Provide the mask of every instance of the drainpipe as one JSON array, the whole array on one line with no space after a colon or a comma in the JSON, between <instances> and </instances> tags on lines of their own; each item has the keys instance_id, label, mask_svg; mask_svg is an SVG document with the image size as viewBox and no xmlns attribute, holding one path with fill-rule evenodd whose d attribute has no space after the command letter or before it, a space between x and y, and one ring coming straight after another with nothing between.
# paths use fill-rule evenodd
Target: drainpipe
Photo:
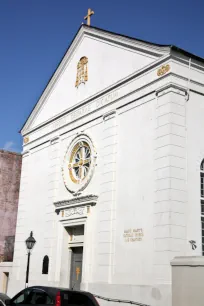
<instances>
[{"instance_id":1,"label":"drainpipe","mask_svg":"<svg viewBox=\"0 0 204 306\"><path fill-rule=\"evenodd\" d=\"M190 100L189 99L190 91L190 79L191 65L191 59L190 57L189 62L188 76L187 87L187 92L186 101Z\"/></svg>"}]
</instances>

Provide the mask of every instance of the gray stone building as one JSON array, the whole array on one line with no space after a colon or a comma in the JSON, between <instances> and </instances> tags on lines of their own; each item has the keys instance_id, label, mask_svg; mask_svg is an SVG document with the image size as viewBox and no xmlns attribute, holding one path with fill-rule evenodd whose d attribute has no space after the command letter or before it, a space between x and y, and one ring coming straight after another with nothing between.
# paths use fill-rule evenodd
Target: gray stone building
<instances>
[{"instance_id":1,"label":"gray stone building","mask_svg":"<svg viewBox=\"0 0 204 306\"><path fill-rule=\"evenodd\" d=\"M2 284L0 284L0 291L6 291L7 284L8 280L10 265L12 264L15 238L16 224L18 205L19 192L22 158L21 154L17 153L0 150L0 258L1 266L4 266L3 271L2 270L3 275L2 279L4 280Z\"/></svg>"}]
</instances>

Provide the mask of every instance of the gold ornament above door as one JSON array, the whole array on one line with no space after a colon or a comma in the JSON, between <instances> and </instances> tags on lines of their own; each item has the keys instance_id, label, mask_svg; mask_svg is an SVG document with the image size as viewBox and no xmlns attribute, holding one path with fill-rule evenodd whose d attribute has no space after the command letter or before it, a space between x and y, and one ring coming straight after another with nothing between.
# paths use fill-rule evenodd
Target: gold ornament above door
<instances>
[{"instance_id":1,"label":"gold ornament above door","mask_svg":"<svg viewBox=\"0 0 204 306\"><path fill-rule=\"evenodd\" d=\"M77 68L77 73L75 87L78 87L81 83L86 84L84 83L88 81L88 58L84 56L84 57L81 58L78 63Z\"/></svg>"}]
</instances>

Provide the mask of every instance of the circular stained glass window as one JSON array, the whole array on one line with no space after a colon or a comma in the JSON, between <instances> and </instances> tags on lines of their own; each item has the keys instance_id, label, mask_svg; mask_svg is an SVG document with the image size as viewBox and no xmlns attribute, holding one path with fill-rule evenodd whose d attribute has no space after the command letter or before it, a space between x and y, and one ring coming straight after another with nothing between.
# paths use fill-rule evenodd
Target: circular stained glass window
<instances>
[{"instance_id":1,"label":"circular stained glass window","mask_svg":"<svg viewBox=\"0 0 204 306\"><path fill-rule=\"evenodd\" d=\"M72 193L76 194L81 191L87 186L91 179L93 174L96 162L96 151L91 140L87 135L83 134L76 137L70 144L66 152L63 163L62 172L64 183L67 189Z\"/></svg>"},{"instance_id":2,"label":"circular stained glass window","mask_svg":"<svg viewBox=\"0 0 204 306\"><path fill-rule=\"evenodd\" d=\"M91 164L91 149L88 143L84 141L81 141L75 145L71 153L68 168L70 175L71 180L75 183L79 183L84 180L87 176L89 172Z\"/></svg>"}]
</instances>

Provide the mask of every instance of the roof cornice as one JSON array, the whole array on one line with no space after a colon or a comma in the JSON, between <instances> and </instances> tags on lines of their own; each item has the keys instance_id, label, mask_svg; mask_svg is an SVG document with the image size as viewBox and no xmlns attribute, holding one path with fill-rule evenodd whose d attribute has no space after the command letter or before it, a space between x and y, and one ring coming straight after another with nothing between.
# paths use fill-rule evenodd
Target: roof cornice
<instances>
[{"instance_id":1,"label":"roof cornice","mask_svg":"<svg viewBox=\"0 0 204 306\"><path fill-rule=\"evenodd\" d=\"M81 26L78 31L76 35L71 43L69 47L66 51L62 59L56 68L54 72L48 82L42 94L32 110L29 116L20 131L21 132L28 128L29 125L32 124L33 120L36 116L42 105L46 99L47 99L51 92L55 83L62 72L65 68L68 62L67 59L70 59L71 56L77 47L84 33L83 27Z\"/></svg>"},{"instance_id":2,"label":"roof cornice","mask_svg":"<svg viewBox=\"0 0 204 306\"><path fill-rule=\"evenodd\" d=\"M79 29L65 53L62 59L54 72L48 82L44 90L39 99L33 108L28 118L23 126L20 131L23 135L30 126L37 115L41 108L41 107L49 96L53 89L53 88L57 81L59 77L71 59L73 54L78 46L86 35L93 38L111 42L111 43L120 45L126 48L133 49L138 52L142 52L142 51L147 53L151 56L159 57L165 53L168 53L169 49L169 46L159 45L154 44L135 39L130 37L118 34L104 30L94 27L90 27L85 25L81 25Z\"/></svg>"},{"instance_id":3,"label":"roof cornice","mask_svg":"<svg viewBox=\"0 0 204 306\"><path fill-rule=\"evenodd\" d=\"M156 44L133 38L123 35L100 29L95 27L91 27L86 25L81 25L59 64L49 80L44 90L39 99L33 108L25 123L21 129L21 133L24 134L26 130L28 130L34 119L39 112L42 106L52 91L59 77L68 64L71 59L73 54L78 46L82 41L84 36L88 36L93 38L102 40L107 41L110 43L117 44L125 48L135 50L135 52L145 52L150 56L158 58L170 52L171 45L162 45Z\"/></svg>"}]
</instances>

